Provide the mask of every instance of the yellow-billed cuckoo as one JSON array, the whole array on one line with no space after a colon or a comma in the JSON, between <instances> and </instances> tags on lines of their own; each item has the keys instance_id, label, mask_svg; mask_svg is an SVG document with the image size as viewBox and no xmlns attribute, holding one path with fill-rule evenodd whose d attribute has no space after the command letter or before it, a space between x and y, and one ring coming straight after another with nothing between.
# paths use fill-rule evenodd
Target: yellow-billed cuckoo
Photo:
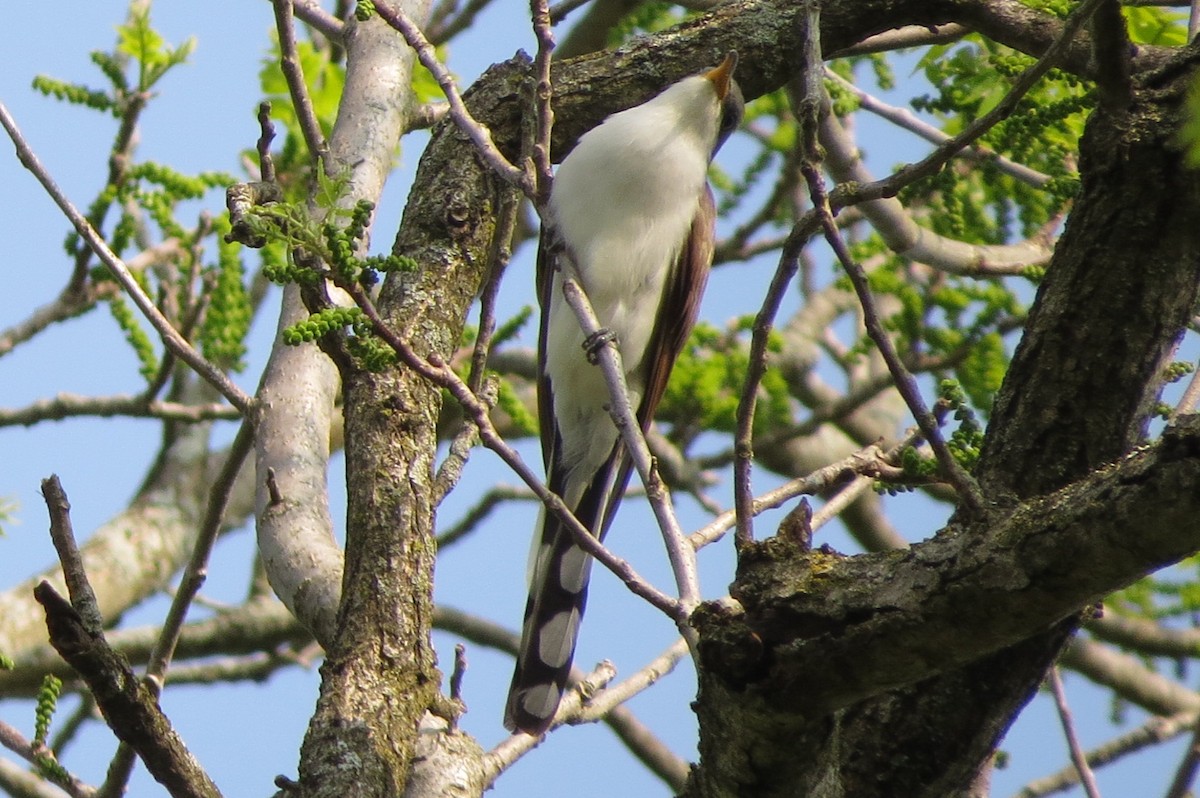
<instances>
[{"instance_id":1,"label":"yellow-billed cuckoo","mask_svg":"<svg viewBox=\"0 0 1200 798\"><path fill-rule=\"evenodd\" d=\"M557 171L548 206L550 224L544 225L538 260L538 291L541 308L538 391L541 439L549 489L561 496L584 526L601 539L611 523L630 475L631 463L607 409L610 396L600 369L589 362L579 321L562 296L559 259L569 258L602 326L616 337L631 402L644 432L648 428L674 362L693 326L712 260L716 207L706 179L710 159L742 118L742 97L732 75L738 57L731 52L718 67L675 83L645 103L612 115L582 137ZM591 561L556 517L543 511L531 556L530 587L520 649L506 708L505 725L511 730L540 735L550 725L566 685L585 602Z\"/></svg>"}]
</instances>

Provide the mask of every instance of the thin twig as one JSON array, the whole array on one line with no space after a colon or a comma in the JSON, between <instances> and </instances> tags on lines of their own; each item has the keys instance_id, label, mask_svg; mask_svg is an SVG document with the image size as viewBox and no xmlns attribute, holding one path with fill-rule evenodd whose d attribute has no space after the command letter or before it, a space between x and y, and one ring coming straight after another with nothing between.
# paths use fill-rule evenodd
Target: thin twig
<instances>
[{"instance_id":1,"label":"thin twig","mask_svg":"<svg viewBox=\"0 0 1200 798\"><path fill-rule=\"evenodd\" d=\"M753 425L760 383L766 371L766 355L769 336L786 290L799 269L799 256L808 237L793 234L785 243L776 271L753 326L747 371L737 409L734 448L734 500L737 523L734 546L745 546L754 539L752 506L753 492L751 477L753 462ZM802 55L802 76L806 85L819 80L820 50L818 5L812 0L803 2L805 35ZM810 158L815 151L815 110L809 119L802 115L797 120L801 133L796 139L797 154L801 161Z\"/></svg>"},{"instance_id":2,"label":"thin twig","mask_svg":"<svg viewBox=\"0 0 1200 798\"><path fill-rule=\"evenodd\" d=\"M1194 728L1192 737L1166 794L1164 798L1187 798L1192 795L1191 786L1194 783L1197 771L1200 766L1200 721Z\"/></svg>"},{"instance_id":3,"label":"thin twig","mask_svg":"<svg viewBox=\"0 0 1200 798\"><path fill-rule=\"evenodd\" d=\"M55 182L28 144L5 105L0 102L0 121L16 148L18 159L38 180L81 236L107 267L158 333L166 346L239 409L245 413L254 401L217 366L206 359L176 330L141 287L125 262L112 251L103 238L79 211Z\"/></svg>"},{"instance_id":4,"label":"thin twig","mask_svg":"<svg viewBox=\"0 0 1200 798\"><path fill-rule=\"evenodd\" d=\"M0 356L6 355L18 345L32 339L45 328L56 323L74 318L91 309L98 302L119 294L118 286L110 281L95 282L87 281L77 287L72 280L54 300L36 309L24 320L0 332ZM130 270L135 273L178 257L184 250L179 238L171 237L128 259L127 264Z\"/></svg>"},{"instance_id":5,"label":"thin twig","mask_svg":"<svg viewBox=\"0 0 1200 798\"><path fill-rule=\"evenodd\" d=\"M21 408L8 409L0 408L0 426L29 426L43 421L58 420L75 417L114 417L153 418L171 421L196 422L212 420L236 420L242 413L227 403L192 405L169 401L147 400L144 395L85 396L63 392L50 399L43 399Z\"/></svg>"},{"instance_id":6,"label":"thin twig","mask_svg":"<svg viewBox=\"0 0 1200 798\"><path fill-rule=\"evenodd\" d=\"M55 769L38 767L48 759L50 763L59 764L52 751L34 746L19 730L0 719L0 746L12 752L36 767L39 777L46 779L60 788L72 798L96 798L96 790L70 774Z\"/></svg>"},{"instance_id":7,"label":"thin twig","mask_svg":"<svg viewBox=\"0 0 1200 798\"><path fill-rule=\"evenodd\" d=\"M454 665L449 684L450 688L450 698L456 700L461 700L462 692L462 684L468 666L466 656L466 647L462 644L456 644L455 649Z\"/></svg>"},{"instance_id":8,"label":"thin twig","mask_svg":"<svg viewBox=\"0 0 1200 798\"><path fill-rule=\"evenodd\" d=\"M549 200L553 177L551 166L550 144L554 118L552 103L553 90L550 71L555 42L547 0L530 0L532 25L539 46L532 66L536 82L535 93L536 134L532 150L532 157L536 189L535 204L542 209Z\"/></svg>"},{"instance_id":9,"label":"thin twig","mask_svg":"<svg viewBox=\"0 0 1200 798\"><path fill-rule=\"evenodd\" d=\"M428 40L435 46L439 46L449 41L455 36L470 27L479 13L483 11L493 0L469 0L465 7L454 17L439 23L433 23L427 29Z\"/></svg>"},{"instance_id":10,"label":"thin twig","mask_svg":"<svg viewBox=\"0 0 1200 798\"><path fill-rule=\"evenodd\" d=\"M275 128L270 116L271 106L270 101L264 101L259 104L257 119L260 127L260 136L256 143L256 150L259 156L260 168L260 180L271 183L276 183L276 172L270 147L275 137Z\"/></svg>"},{"instance_id":11,"label":"thin twig","mask_svg":"<svg viewBox=\"0 0 1200 798\"><path fill-rule=\"evenodd\" d=\"M458 483L473 448L478 439L478 430L471 417L464 417L460 427L449 445L447 455L439 465L434 478L431 494L431 501L436 505L440 505ZM472 391L489 409L495 405L499 389L499 378L493 376L484 380L483 385Z\"/></svg>"},{"instance_id":12,"label":"thin twig","mask_svg":"<svg viewBox=\"0 0 1200 798\"><path fill-rule=\"evenodd\" d=\"M623 444L643 484L663 536L679 596L677 612L673 617L685 639L694 644L698 639L688 622L691 612L699 604L701 597L694 550L688 545L650 452L630 401L616 340L610 340L595 353L608 388L610 402L609 411L621 435ZM591 340L602 331L600 324L575 274L575 267L570 258L559 257L564 267L561 276L561 287L565 299L576 315L586 340Z\"/></svg>"},{"instance_id":13,"label":"thin twig","mask_svg":"<svg viewBox=\"0 0 1200 798\"><path fill-rule=\"evenodd\" d=\"M502 278L511 260L513 241L521 205L521 197L514 189L504 190L497 216L486 281L480 296L479 328L473 349L468 384L472 391L478 392L483 383L496 325L496 303Z\"/></svg>"},{"instance_id":14,"label":"thin twig","mask_svg":"<svg viewBox=\"0 0 1200 798\"><path fill-rule=\"evenodd\" d=\"M672 671L681 659L689 653L686 641L680 637L661 654L629 677L615 684L611 684L603 691L584 703L575 722L590 722L603 717L616 707L624 703L647 689Z\"/></svg>"},{"instance_id":15,"label":"thin twig","mask_svg":"<svg viewBox=\"0 0 1200 798\"><path fill-rule=\"evenodd\" d=\"M294 0L294 14L308 25L321 33L332 42L340 44L344 31L344 24L336 17L328 12L315 0Z\"/></svg>"},{"instance_id":16,"label":"thin twig","mask_svg":"<svg viewBox=\"0 0 1200 798\"><path fill-rule=\"evenodd\" d=\"M626 705L613 706L602 719L642 763L677 792L681 791L689 770L688 763L673 753L644 726ZM474 643L516 655L520 639L518 634L489 620L443 605L435 607L434 624L436 628L462 636ZM527 735L513 735L505 743L516 743L501 753L494 751L484 757L484 766L488 772L488 779L493 780L518 758L537 744L538 739ZM568 683L577 684L585 678L583 671L576 667L571 670ZM667 669L660 656L645 667L664 674ZM647 679L642 682L644 690L653 685L654 679Z\"/></svg>"},{"instance_id":17,"label":"thin twig","mask_svg":"<svg viewBox=\"0 0 1200 798\"><path fill-rule=\"evenodd\" d=\"M789 236L780 257L779 263L753 325L746 373L736 413L736 429L733 450L736 523L735 545L743 545L753 540L753 500L751 476L753 461L753 424L759 385L766 371L766 353L770 333L788 287L798 271L799 255L804 239L799 236Z\"/></svg>"},{"instance_id":18,"label":"thin twig","mask_svg":"<svg viewBox=\"0 0 1200 798\"><path fill-rule=\"evenodd\" d=\"M206 579L208 561L222 523L226 506L243 463L254 447L254 419L245 418L240 426L221 470L210 489L207 507L188 563L186 567L157 641L147 664L145 679L159 691L179 640L189 606Z\"/></svg>"},{"instance_id":19,"label":"thin twig","mask_svg":"<svg viewBox=\"0 0 1200 798\"><path fill-rule=\"evenodd\" d=\"M1078 772L1083 786L1088 798L1101 798L1095 779L1077 737L1059 671L1057 666L1051 666L1048 677L1055 703L1068 745L1071 758Z\"/></svg>"},{"instance_id":20,"label":"thin twig","mask_svg":"<svg viewBox=\"0 0 1200 798\"><path fill-rule=\"evenodd\" d=\"M391 347L405 365L451 394L478 426L481 442L500 457L533 491L550 512L554 514L572 534L580 547L618 577L633 592L674 619L679 616L679 602L659 590L637 573L630 563L618 557L596 539L574 515L560 497L549 490L544 483L513 448L506 443L490 419L488 406L470 391L466 384L440 356L421 357L383 321L373 303L358 284L340 286L348 292L370 322L375 333Z\"/></svg>"},{"instance_id":21,"label":"thin twig","mask_svg":"<svg viewBox=\"0 0 1200 798\"><path fill-rule=\"evenodd\" d=\"M1089 751L1086 756L1089 766L1094 769L1115 762L1123 757L1174 738L1195 727L1200 717L1198 712L1182 712L1166 717L1155 717L1139 727L1115 738ZM1078 769L1071 765L1055 773L1028 783L1015 794L1014 798L1037 798L1070 789L1079 781Z\"/></svg>"},{"instance_id":22,"label":"thin twig","mask_svg":"<svg viewBox=\"0 0 1200 798\"><path fill-rule=\"evenodd\" d=\"M409 118L406 125L405 132L429 129L442 120L449 113L449 105L444 102L431 102L418 104L410 110Z\"/></svg>"},{"instance_id":23,"label":"thin twig","mask_svg":"<svg viewBox=\"0 0 1200 798\"><path fill-rule=\"evenodd\" d=\"M919 118L906 108L891 105L882 101L826 66L824 71L826 79L834 81L844 90L850 92L857 98L858 106L936 145L944 144L953 137ZM1050 176L1008 158L983 145L976 144L963 149L962 154L972 160L994 164L998 170L1036 188L1042 188L1051 180Z\"/></svg>"},{"instance_id":24,"label":"thin twig","mask_svg":"<svg viewBox=\"0 0 1200 798\"><path fill-rule=\"evenodd\" d=\"M871 446L803 477L793 479L784 484L753 499L750 510L753 515L778 507L798 496L818 494L836 484L848 474L874 474L880 466L883 454L877 447ZM723 513L689 536L689 543L697 550L719 540L736 524L736 511L732 510Z\"/></svg>"},{"instance_id":25,"label":"thin twig","mask_svg":"<svg viewBox=\"0 0 1200 798\"><path fill-rule=\"evenodd\" d=\"M1168 421L1172 423L1177 420L1179 416L1193 412L1200 398L1200 367L1196 367L1193 372L1187 387L1180 399L1170 414Z\"/></svg>"},{"instance_id":26,"label":"thin twig","mask_svg":"<svg viewBox=\"0 0 1200 798\"><path fill-rule=\"evenodd\" d=\"M839 187L830 193L829 201L833 211L863 201L895 196L899 190L917 180L933 175L960 151L971 144L1014 111L1021 98L1050 70L1095 9L1101 0L1083 0L1064 23L1059 36L1047 49L1034 65L1025 70L995 107L972 122L960 133L939 146L921 161L904 166L886 178L870 183Z\"/></svg>"},{"instance_id":27,"label":"thin twig","mask_svg":"<svg viewBox=\"0 0 1200 798\"><path fill-rule=\"evenodd\" d=\"M476 149L496 174L511 185L519 187L529 196L533 196L534 189L532 181L525 171L510 163L498 149L489 130L472 116L466 107L452 75L446 67L438 61L433 47L412 20L399 9L394 9L381 0L377 0L374 5L376 11L382 19L399 32L416 54L419 61L434 76L446 97L450 107L450 114L460 128L473 143Z\"/></svg>"},{"instance_id":28,"label":"thin twig","mask_svg":"<svg viewBox=\"0 0 1200 798\"><path fill-rule=\"evenodd\" d=\"M35 599L44 607L51 644L88 683L110 727L118 738L133 745L152 776L177 798L219 798L220 792L188 750L163 713L156 699L133 674L126 660L110 648L102 635L91 635L81 623L77 611L44 579L34 589Z\"/></svg>"},{"instance_id":29,"label":"thin twig","mask_svg":"<svg viewBox=\"0 0 1200 798\"><path fill-rule=\"evenodd\" d=\"M978 515L985 508L975 481L960 467L942 439L935 420L925 407L916 382L902 363L883 326L862 267L852 259L833 219L834 204L845 203L845 194L827 194L821 176L811 164L804 164L814 205L814 213L819 217L827 240L844 267L862 304L866 328L896 381L896 385L929 443L945 476L959 493L962 502ZM1063 26L1061 34L1034 65L1026 70L992 111L982 116L919 163L900 169L887 179L872 186L853 188L845 193L868 199L893 196L898 187L933 172L957 152L975 140L1012 111L1020 100L1054 63L1058 56L1102 0L1084 0Z\"/></svg>"},{"instance_id":30,"label":"thin twig","mask_svg":"<svg viewBox=\"0 0 1200 798\"><path fill-rule=\"evenodd\" d=\"M849 277L863 309L863 322L871 339L879 350L896 384L897 389L913 414L922 433L930 445L945 477L957 490L961 501L977 517L983 515L984 503L978 487L973 479L957 462L941 437L937 421L927 408L915 380L903 363L884 327L864 270L851 256L834 219L825 186L818 167L821 156L817 139L818 116L825 97L820 60L820 48L815 9L810 10L803 89L798 102L806 155L801 164L813 203L828 243Z\"/></svg>"},{"instance_id":31,"label":"thin twig","mask_svg":"<svg viewBox=\"0 0 1200 798\"><path fill-rule=\"evenodd\" d=\"M499 391L498 378L487 379L487 363L495 331L495 309L501 281L512 256L512 243L521 204L521 192L509 187L503 190L490 249L487 277L481 294L478 330L471 356L471 365L467 381L468 388L490 407L494 406ZM439 466L434 481L433 502L438 505L456 485L476 440L478 431L471 419L467 416L450 446L447 456Z\"/></svg>"},{"instance_id":32,"label":"thin twig","mask_svg":"<svg viewBox=\"0 0 1200 798\"><path fill-rule=\"evenodd\" d=\"M814 513L810 521L813 531L818 530L835 517L873 485L877 470L874 465L879 462L885 462L896 456L906 448L915 444L919 437L919 433L912 431L886 452L880 453L876 446L873 451L879 456L865 473L860 473L849 483L841 486L833 496L829 497L819 510Z\"/></svg>"},{"instance_id":33,"label":"thin twig","mask_svg":"<svg viewBox=\"0 0 1200 798\"><path fill-rule=\"evenodd\" d=\"M515 734L508 737L484 755L482 763L484 774L484 790L489 789L496 779L520 758L539 744L543 737L524 734ZM567 722L579 712L584 699L579 688L595 686L601 687L616 674L611 662L602 661L595 670L574 684L565 692L550 728L552 729ZM578 669L572 668L572 677Z\"/></svg>"},{"instance_id":34,"label":"thin twig","mask_svg":"<svg viewBox=\"0 0 1200 798\"><path fill-rule=\"evenodd\" d=\"M137 754L131 746L124 741L120 741L106 769L105 780L97 791L97 798L120 798L127 794L129 781L132 776L137 760Z\"/></svg>"},{"instance_id":35,"label":"thin twig","mask_svg":"<svg viewBox=\"0 0 1200 798\"><path fill-rule=\"evenodd\" d=\"M554 25L566 18L569 14L587 4L590 0L562 0L549 9L551 21Z\"/></svg>"},{"instance_id":36,"label":"thin twig","mask_svg":"<svg viewBox=\"0 0 1200 798\"><path fill-rule=\"evenodd\" d=\"M79 614L83 624L89 633L96 635L103 631L103 619L96 596L90 584L73 531L70 515L70 503L57 475L52 475L41 482L41 489L50 517L50 534L61 564L72 605Z\"/></svg>"},{"instance_id":37,"label":"thin twig","mask_svg":"<svg viewBox=\"0 0 1200 798\"><path fill-rule=\"evenodd\" d=\"M943 475L956 490L960 500L976 517L981 517L985 508L983 497L973 477L962 468L942 438L937 420L927 408L915 379L905 366L883 325L881 316L863 268L850 254L832 217L819 173L814 168L809 175L811 191L821 210L826 239L849 277L863 309L863 322L871 339L877 347L889 370L901 395L934 453Z\"/></svg>"},{"instance_id":38,"label":"thin twig","mask_svg":"<svg viewBox=\"0 0 1200 798\"><path fill-rule=\"evenodd\" d=\"M298 55L293 17L293 0L273 0L276 24L280 48L280 65L287 84L301 132L314 162L328 167L328 145L315 114ZM264 172L263 181L270 181Z\"/></svg>"},{"instance_id":39,"label":"thin twig","mask_svg":"<svg viewBox=\"0 0 1200 798\"><path fill-rule=\"evenodd\" d=\"M871 36L854 45L827 54L826 58L833 59L880 52L889 52L904 48L925 46L955 41L970 33L970 28L956 23L948 23L935 26L911 25Z\"/></svg>"},{"instance_id":40,"label":"thin twig","mask_svg":"<svg viewBox=\"0 0 1200 798\"><path fill-rule=\"evenodd\" d=\"M436 540L437 549L440 553L472 532L488 517L495 508L508 501L519 500L531 500L537 498L527 490L511 486L497 485L488 490L470 510L456 523L441 533Z\"/></svg>"}]
</instances>

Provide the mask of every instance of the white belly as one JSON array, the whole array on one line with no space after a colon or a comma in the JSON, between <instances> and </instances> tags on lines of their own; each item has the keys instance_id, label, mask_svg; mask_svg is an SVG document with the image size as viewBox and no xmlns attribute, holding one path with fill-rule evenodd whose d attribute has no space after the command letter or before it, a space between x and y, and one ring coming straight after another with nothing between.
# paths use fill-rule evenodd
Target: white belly
<instances>
[{"instance_id":1,"label":"white belly","mask_svg":"<svg viewBox=\"0 0 1200 798\"><path fill-rule=\"evenodd\" d=\"M703 190L707 167L706 151L693 147L672 147L676 131L657 141L647 141L622 125L613 125L614 119L586 135L558 172L550 205L561 239L568 244L583 286L602 326L615 332L632 401L635 409L644 390L642 365L655 325L666 278L688 234ZM571 308L564 301L557 276L550 297L548 343L544 366L551 381L564 461L589 472L605 460L618 434L607 414L608 392L599 368L587 362L582 345L584 337Z\"/></svg>"}]
</instances>

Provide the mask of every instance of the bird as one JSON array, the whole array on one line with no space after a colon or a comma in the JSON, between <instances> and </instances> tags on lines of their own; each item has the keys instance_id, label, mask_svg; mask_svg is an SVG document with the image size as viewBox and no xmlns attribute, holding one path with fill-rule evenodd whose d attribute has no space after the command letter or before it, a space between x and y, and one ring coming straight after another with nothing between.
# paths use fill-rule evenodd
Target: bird
<instances>
[{"instance_id":1,"label":"bird","mask_svg":"<svg viewBox=\"0 0 1200 798\"><path fill-rule=\"evenodd\" d=\"M608 410L610 395L600 369L593 363L596 340L586 340L579 321L562 294L562 268L568 258L604 332L603 340L616 340L630 400L644 433L662 397L671 370L695 322L713 256L715 202L706 177L712 157L741 121L744 99L733 76L738 54L731 51L717 67L679 80L641 104L613 114L581 137L556 171L544 217L537 261L537 288L540 307L538 399L546 483L596 538L605 538L631 473L631 462ZM530 590L504 722L509 731L540 735L550 727L566 687L585 603L591 560L558 518L543 508L530 556Z\"/></svg>"}]
</instances>

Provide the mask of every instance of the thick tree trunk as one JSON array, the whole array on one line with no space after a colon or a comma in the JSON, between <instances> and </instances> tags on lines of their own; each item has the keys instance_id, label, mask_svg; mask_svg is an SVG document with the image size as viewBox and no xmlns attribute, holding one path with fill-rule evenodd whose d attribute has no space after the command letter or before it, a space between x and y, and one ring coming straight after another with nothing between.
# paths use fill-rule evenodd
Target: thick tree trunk
<instances>
[{"instance_id":1,"label":"thick tree trunk","mask_svg":"<svg viewBox=\"0 0 1200 798\"><path fill-rule=\"evenodd\" d=\"M1182 446L1163 443L1164 461L1123 475L1134 459L1091 478L1104 484L1097 496L1073 489L1053 499L1065 512L1044 525L1026 526L1009 513L1016 503L1051 493L1114 462L1140 444L1173 348L1192 317L1200 271L1200 186L1183 165L1172 141L1186 79L1178 76L1171 87L1141 87L1129 112L1095 112L1082 143L1082 188L1039 295L991 419L978 477L994 509L988 519L962 518L911 554L851 559L792 551L775 540L743 556L733 594L744 599L745 615L732 618L714 606L699 616L704 656L699 703L702 760L690 794L708 796L945 796L966 794L996 744L1076 626L1079 612L1102 593L1081 592L1064 605L1056 586L1101 582L1124 571L1107 589L1116 589L1145 571L1200 547L1200 527L1186 514L1165 519L1151 508L1190 501L1197 484L1195 430L1181 432ZM895 641L881 641L878 618L908 613L904 598L890 594L898 583L916 595L935 582ZM1165 531L1175 543L1140 559L1128 544ZM1121 513L1121 486L1134 484L1142 495L1144 513ZM839 591L847 578L875 593L861 606ZM1023 626L1027 639L988 654L997 640ZM820 660L825 645L827 675L808 669L798 651ZM911 581L913 559L931 566L925 580ZM1187 463L1180 473L1156 485L1177 457ZM1093 500L1092 521L1072 516ZM978 658L961 664L948 661L973 650ZM940 602L950 623L938 624ZM796 606L819 608L806 617ZM1003 566L990 558L1013 555ZM1040 568L1033 562L1055 550ZM1074 524L1081 535L1068 543Z\"/></svg>"}]
</instances>

